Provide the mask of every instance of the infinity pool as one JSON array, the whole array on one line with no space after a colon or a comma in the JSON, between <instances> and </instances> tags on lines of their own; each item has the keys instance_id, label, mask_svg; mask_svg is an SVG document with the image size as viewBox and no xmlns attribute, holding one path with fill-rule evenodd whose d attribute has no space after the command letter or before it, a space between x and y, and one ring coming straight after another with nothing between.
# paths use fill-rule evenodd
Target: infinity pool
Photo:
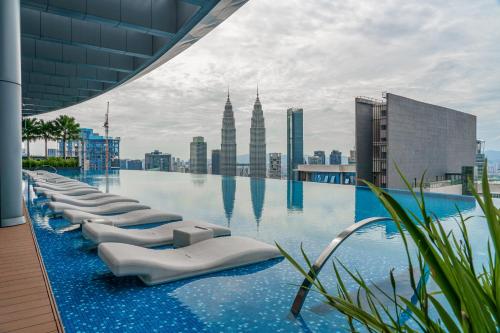
<instances>
[{"instance_id":1,"label":"infinity pool","mask_svg":"<svg viewBox=\"0 0 500 333\"><path fill-rule=\"evenodd\" d=\"M346 322L342 316L322 305L322 299L314 293L310 294L298 319L290 319L289 308L302 278L286 260L274 260L259 264L148 288L137 277L117 278L112 276L106 267L83 239L79 230L72 230L64 219L47 218L30 191L25 191L37 238L66 332L189 332L194 331L217 332L224 331L303 332L344 331ZM270 243L277 242L296 257L300 257L300 243L313 260L339 232L353 223L372 216L387 216L386 212L369 190L351 186L203 175L124 170L111 174L108 180L101 174L66 174L97 186L102 190L135 198L154 208L183 215L185 220L201 220L231 227L233 234L251 237ZM401 274L405 269L405 255L397 229L390 221L365 228L346 241L336 254L337 258L375 282L386 280L391 267ZM468 215L480 215L479 207L470 197L433 195L428 197L428 208L453 228L457 206ZM487 226L480 217L474 217L470 223L470 237L473 243L482 244L487 237ZM331 265L326 265L321 274L322 281L331 288L334 284ZM394 196L412 209L416 207L409 195L398 190Z\"/></svg>"}]
</instances>

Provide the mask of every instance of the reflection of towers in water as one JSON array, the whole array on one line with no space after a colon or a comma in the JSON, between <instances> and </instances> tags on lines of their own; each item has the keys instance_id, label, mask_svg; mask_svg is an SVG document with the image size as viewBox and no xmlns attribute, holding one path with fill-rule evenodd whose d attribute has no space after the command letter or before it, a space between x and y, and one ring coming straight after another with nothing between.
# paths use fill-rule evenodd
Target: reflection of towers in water
<instances>
[{"instance_id":1,"label":"reflection of towers in water","mask_svg":"<svg viewBox=\"0 0 500 333\"><path fill-rule=\"evenodd\" d=\"M226 217L228 222L229 227L230 223L234 208L235 197L236 183L236 178L232 177L223 176L221 182L222 186L222 190L223 204Z\"/></svg>"},{"instance_id":2,"label":"reflection of towers in water","mask_svg":"<svg viewBox=\"0 0 500 333\"><path fill-rule=\"evenodd\" d=\"M191 174L191 178L192 182L194 185L199 187L203 186L206 182L207 178L207 175L205 174Z\"/></svg>"},{"instance_id":3,"label":"reflection of towers in water","mask_svg":"<svg viewBox=\"0 0 500 333\"><path fill-rule=\"evenodd\" d=\"M223 117L221 133L221 142L220 165L220 169L221 175L234 176L236 175L236 136L235 121L231 101L230 102L229 90L226 102Z\"/></svg>"},{"instance_id":4,"label":"reflection of towers in water","mask_svg":"<svg viewBox=\"0 0 500 333\"><path fill-rule=\"evenodd\" d=\"M303 182L297 181L287 181L287 207L289 211L302 211L303 209Z\"/></svg>"},{"instance_id":5,"label":"reflection of towers in water","mask_svg":"<svg viewBox=\"0 0 500 333\"><path fill-rule=\"evenodd\" d=\"M256 222L258 228L260 223L260 222L264 205L265 195L265 178L250 178L250 184L251 194L252 206Z\"/></svg>"}]
</instances>

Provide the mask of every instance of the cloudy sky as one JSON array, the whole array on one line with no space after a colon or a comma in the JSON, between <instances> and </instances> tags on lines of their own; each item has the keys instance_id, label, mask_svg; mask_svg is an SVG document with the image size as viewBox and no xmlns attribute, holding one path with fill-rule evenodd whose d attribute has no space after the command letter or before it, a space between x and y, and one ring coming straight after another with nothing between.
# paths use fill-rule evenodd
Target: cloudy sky
<instances>
[{"instance_id":1,"label":"cloudy sky","mask_svg":"<svg viewBox=\"0 0 500 333\"><path fill-rule=\"evenodd\" d=\"M209 150L220 147L220 130L227 89L229 85L236 121L239 155L248 154L250 118L258 83L266 122L268 152L286 152L286 108L293 106L304 108L305 154L317 149L327 150L340 149L346 154L354 144L354 97L359 96L381 97L383 90L412 98L461 110L478 116L478 138L486 140L487 148L500 150L500 2L496 0L382 0L378 1L368 0L251 0L226 21L189 49L158 69L143 77L88 102L45 116L49 120L63 113L75 116L82 126L101 130L107 101L111 103L111 135L121 137L121 158L143 158L145 152L157 149L185 159L189 159L189 144L193 136L205 136ZM34 152L42 153L43 148L39 144Z\"/></svg>"}]
</instances>

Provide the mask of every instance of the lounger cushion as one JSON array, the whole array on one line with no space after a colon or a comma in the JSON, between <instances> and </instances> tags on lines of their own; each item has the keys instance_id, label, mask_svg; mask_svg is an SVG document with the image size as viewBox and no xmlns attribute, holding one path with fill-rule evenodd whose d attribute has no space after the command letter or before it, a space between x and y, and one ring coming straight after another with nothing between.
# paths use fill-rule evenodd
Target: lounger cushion
<instances>
[{"instance_id":1,"label":"lounger cushion","mask_svg":"<svg viewBox=\"0 0 500 333\"><path fill-rule=\"evenodd\" d=\"M65 209L72 210L78 210L89 213L106 215L113 214L117 214L129 212L134 210L149 209L150 207L146 205L141 204L132 202L121 202L106 204L98 206L92 207L85 207L73 205L65 203L55 202L50 202L46 204L49 209L55 214L61 214Z\"/></svg>"},{"instance_id":2,"label":"lounger cushion","mask_svg":"<svg viewBox=\"0 0 500 333\"><path fill-rule=\"evenodd\" d=\"M101 206L107 204L119 202L139 202L138 200L121 196L114 196L91 199L82 200L77 197L70 197L60 198L56 196L56 202L65 203L77 206L84 207L92 207Z\"/></svg>"},{"instance_id":3,"label":"lounger cushion","mask_svg":"<svg viewBox=\"0 0 500 333\"><path fill-rule=\"evenodd\" d=\"M167 282L256 263L282 256L276 246L271 245L249 238L232 236L215 238L204 241L185 247L177 249L155 250L132 245L117 243L101 243L98 247L98 255L107 265L114 275L119 276L137 275L145 284L150 285Z\"/></svg>"},{"instance_id":4,"label":"lounger cushion","mask_svg":"<svg viewBox=\"0 0 500 333\"><path fill-rule=\"evenodd\" d=\"M73 196L77 196L92 193L102 193L98 189L92 188L73 189L71 190L58 191L40 188L39 187L35 187L34 189L35 193L39 196L46 196L48 197L53 194L63 194Z\"/></svg>"},{"instance_id":5,"label":"lounger cushion","mask_svg":"<svg viewBox=\"0 0 500 333\"><path fill-rule=\"evenodd\" d=\"M99 192L97 193L91 193L78 196L72 196L61 194L53 194L48 197L53 201L63 202L67 202L64 200L66 199L91 200L101 198L115 197L119 195L108 193L103 193Z\"/></svg>"},{"instance_id":6,"label":"lounger cushion","mask_svg":"<svg viewBox=\"0 0 500 333\"><path fill-rule=\"evenodd\" d=\"M147 229L123 229L118 227L95 223L84 223L82 227L82 235L96 244L107 242L112 242L129 244L148 247L164 245L169 245L173 243L173 233L174 229L198 226L213 230L213 237L228 236L232 233L229 228L205 222L186 221L175 222L167 223L160 226Z\"/></svg>"},{"instance_id":7,"label":"lounger cushion","mask_svg":"<svg viewBox=\"0 0 500 333\"><path fill-rule=\"evenodd\" d=\"M87 220L91 221L93 223L98 223L112 225L121 227L157 223L183 220L181 215L166 213L153 209L144 209L142 210L137 210L122 214L105 216L103 215L93 214L76 210L63 210L63 217L71 223L74 224L80 224Z\"/></svg>"}]
</instances>

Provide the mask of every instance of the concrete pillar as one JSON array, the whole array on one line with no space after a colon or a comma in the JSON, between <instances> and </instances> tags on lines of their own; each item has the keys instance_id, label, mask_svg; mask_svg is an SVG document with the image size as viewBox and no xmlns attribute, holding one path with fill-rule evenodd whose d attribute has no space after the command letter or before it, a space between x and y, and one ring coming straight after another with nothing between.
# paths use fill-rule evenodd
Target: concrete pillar
<instances>
[{"instance_id":1,"label":"concrete pillar","mask_svg":"<svg viewBox=\"0 0 500 333\"><path fill-rule=\"evenodd\" d=\"M20 224L26 222L23 216L22 201L22 148L21 125L21 110L22 106L20 36L20 0L0 0L0 7L0 226L4 227Z\"/></svg>"}]
</instances>

